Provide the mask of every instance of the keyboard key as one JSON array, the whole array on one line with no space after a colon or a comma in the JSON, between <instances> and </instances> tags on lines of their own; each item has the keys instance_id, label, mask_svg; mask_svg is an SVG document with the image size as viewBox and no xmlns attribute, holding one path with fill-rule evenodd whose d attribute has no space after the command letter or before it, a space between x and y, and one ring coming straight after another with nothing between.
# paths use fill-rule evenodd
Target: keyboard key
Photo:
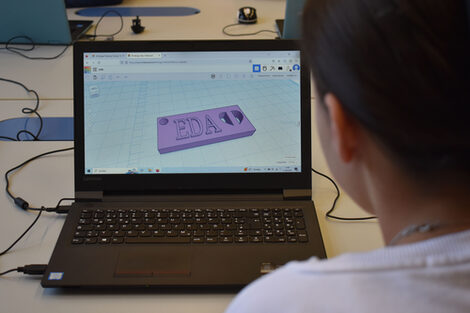
<instances>
[{"instance_id":1,"label":"keyboard key","mask_svg":"<svg viewBox=\"0 0 470 313\"><path fill-rule=\"evenodd\" d=\"M80 218L84 219L88 219L92 217L92 213L86 213L82 212L80 216Z\"/></svg>"},{"instance_id":2,"label":"keyboard key","mask_svg":"<svg viewBox=\"0 0 470 313\"><path fill-rule=\"evenodd\" d=\"M72 244L82 244L84 242L84 238L73 238L72 240Z\"/></svg>"},{"instance_id":3,"label":"keyboard key","mask_svg":"<svg viewBox=\"0 0 470 313\"><path fill-rule=\"evenodd\" d=\"M113 237L121 237L125 236L125 232L123 231L114 231L113 233Z\"/></svg>"},{"instance_id":4,"label":"keyboard key","mask_svg":"<svg viewBox=\"0 0 470 313\"><path fill-rule=\"evenodd\" d=\"M105 238L99 238L98 242L101 244L106 244L111 243L111 238L107 237Z\"/></svg>"},{"instance_id":5,"label":"keyboard key","mask_svg":"<svg viewBox=\"0 0 470 313\"><path fill-rule=\"evenodd\" d=\"M296 229L305 229L305 224L303 220L301 219L296 219L295 224Z\"/></svg>"},{"instance_id":6,"label":"keyboard key","mask_svg":"<svg viewBox=\"0 0 470 313\"><path fill-rule=\"evenodd\" d=\"M216 243L218 242L218 238L216 237L206 237L206 242L209 243Z\"/></svg>"},{"instance_id":7,"label":"keyboard key","mask_svg":"<svg viewBox=\"0 0 470 313\"><path fill-rule=\"evenodd\" d=\"M192 242L190 237L130 237L125 239L126 244L127 243L144 243L155 244L159 243L166 244L187 243L188 243Z\"/></svg>"},{"instance_id":8,"label":"keyboard key","mask_svg":"<svg viewBox=\"0 0 470 313\"><path fill-rule=\"evenodd\" d=\"M205 242L205 238L203 237L193 237L192 240L193 243L203 243Z\"/></svg>"},{"instance_id":9,"label":"keyboard key","mask_svg":"<svg viewBox=\"0 0 470 313\"><path fill-rule=\"evenodd\" d=\"M299 242L308 242L308 237L306 232L304 231L299 231L297 238L298 238Z\"/></svg>"},{"instance_id":10,"label":"keyboard key","mask_svg":"<svg viewBox=\"0 0 470 313\"><path fill-rule=\"evenodd\" d=\"M230 230L221 230L219 233L220 236L223 237L228 236L232 236L234 235L234 231Z\"/></svg>"},{"instance_id":11,"label":"keyboard key","mask_svg":"<svg viewBox=\"0 0 470 313\"><path fill-rule=\"evenodd\" d=\"M112 232L110 231L100 231L99 234L100 237L110 237L112 236Z\"/></svg>"},{"instance_id":12,"label":"keyboard key","mask_svg":"<svg viewBox=\"0 0 470 313\"><path fill-rule=\"evenodd\" d=\"M88 232L82 231L77 231L74 233L74 237L85 237L87 233Z\"/></svg>"},{"instance_id":13,"label":"keyboard key","mask_svg":"<svg viewBox=\"0 0 470 313\"><path fill-rule=\"evenodd\" d=\"M181 230L179 234L179 236L184 237L190 237L191 235L191 233L190 232L185 230Z\"/></svg>"},{"instance_id":14,"label":"keyboard key","mask_svg":"<svg viewBox=\"0 0 470 313\"><path fill-rule=\"evenodd\" d=\"M130 230L126 232L126 236L129 237L136 237L138 236L138 232L133 230Z\"/></svg>"},{"instance_id":15,"label":"keyboard key","mask_svg":"<svg viewBox=\"0 0 470 313\"><path fill-rule=\"evenodd\" d=\"M257 243L263 242L262 237L258 236L253 236L249 238L250 242Z\"/></svg>"},{"instance_id":16,"label":"keyboard key","mask_svg":"<svg viewBox=\"0 0 470 313\"><path fill-rule=\"evenodd\" d=\"M166 232L166 236L169 237L177 237L179 233L177 230L170 230Z\"/></svg>"},{"instance_id":17,"label":"keyboard key","mask_svg":"<svg viewBox=\"0 0 470 313\"><path fill-rule=\"evenodd\" d=\"M87 232L86 233L86 237L96 237L98 236L98 232L96 231L89 231Z\"/></svg>"},{"instance_id":18,"label":"keyboard key","mask_svg":"<svg viewBox=\"0 0 470 313\"><path fill-rule=\"evenodd\" d=\"M264 242L271 243L275 242L274 239L274 237L272 236L265 236L264 238Z\"/></svg>"},{"instance_id":19,"label":"keyboard key","mask_svg":"<svg viewBox=\"0 0 470 313\"><path fill-rule=\"evenodd\" d=\"M247 243L248 241L248 237L246 236L235 236L235 242L238 243Z\"/></svg>"},{"instance_id":20,"label":"keyboard key","mask_svg":"<svg viewBox=\"0 0 470 313\"><path fill-rule=\"evenodd\" d=\"M76 227L76 231L89 231L93 230L93 225L79 225Z\"/></svg>"},{"instance_id":21,"label":"keyboard key","mask_svg":"<svg viewBox=\"0 0 470 313\"><path fill-rule=\"evenodd\" d=\"M165 235L165 231L163 230L156 230L154 231L153 232L153 237L164 237Z\"/></svg>"},{"instance_id":22,"label":"keyboard key","mask_svg":"<svg viewBox=\"0 0 470 313\"><path fill-rule=\"evenodd\" d=\"M107 226L106 224L98 224L94 226L94 229L98 231L106 230Z\"/></svg>"},{"instance_id":23,"label":"keyboard key","mask_svg":"<svg viewBox=\"0 0 470 313\"><path fill-rule=\"evenodd\" d=\"M233 241L233 237L231 236L224 236L220 238L220 242L225 243L232 243Z\"/></svg>"},{"instance_id":24,"label":"keyboard key","mask_svg":"<svg viewBox=\"0 0 470 313\"><path fill-rule=\"evenodd\" d=\"M285 237L281 237L275 236L274 238L274 242L277 242L282 243L286 242L286 238Z\"/></svg>"},{"instance_id":25,"label":"keyboard key","mask_svg":"<svg viewBox=\"0 0 470 313\"><path fill-rule=\"evenodd\" d=\"M95 237L91 238L85 238L85 239L84 243L87 244L93 244L97 243L97 238Z\"/></svg>"},{"instance_id":26,"label":"keyboard key","mask_svg":"<svg viewBox=\"0 0 470 313\"><path fill-rule=\"evenodd\" d=\"M144 230L143 231L139 231L138 234L139 237L150 237L152 235L150 231Z\"/></svg>"},{"instance_id":27,"label":"keyboard key","mask_svg":"<svg viewBox=\"0 0 470 313\"><path fill-rule=\"evenodd\" d=\"M294 236L289 236L287 240L289 243L295 243L297 242L297 238Z\"/></svg>"}]
</instances>

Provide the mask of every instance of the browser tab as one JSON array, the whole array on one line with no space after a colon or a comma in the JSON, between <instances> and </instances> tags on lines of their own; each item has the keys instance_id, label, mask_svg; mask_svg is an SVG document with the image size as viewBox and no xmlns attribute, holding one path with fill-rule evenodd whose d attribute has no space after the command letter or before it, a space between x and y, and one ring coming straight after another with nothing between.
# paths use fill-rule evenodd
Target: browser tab
<instances>
[{"instance_id":1,"label":"browser tab","mask_svg":"<svg viewBox=\"0 0 470 313\"><path fill-rule=\"evenodd\" d=\"M142 53L129 53L127 54L127 58L134 59L149 59L158 58L158 59L162 58L162 53L150 52L144 52Z\"/></svg>"}]
</instances>

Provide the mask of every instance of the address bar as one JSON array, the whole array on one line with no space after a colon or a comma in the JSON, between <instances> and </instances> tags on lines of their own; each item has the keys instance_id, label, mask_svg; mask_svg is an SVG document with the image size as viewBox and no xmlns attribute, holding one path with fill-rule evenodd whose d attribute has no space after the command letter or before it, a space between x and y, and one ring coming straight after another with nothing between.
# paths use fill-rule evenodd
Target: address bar
<instances>
[{"instance_id":1,"label":"address bar","mask_svg":"<svg viewBox=\"0 0 470 313\"><path fill-rule=\"evenodd\" d=\"M251 72L253 66L249 65L232 65L228 64L224 65L214 65L194 64L190 65L186 64L158 64L146 63L145 66L132 66L132 65L124 67L122 66L107 66L103 67L102 73L185 73L194 72L201 73L205 72L209 73L226 72Z\"/></svg>"}]
</instances>

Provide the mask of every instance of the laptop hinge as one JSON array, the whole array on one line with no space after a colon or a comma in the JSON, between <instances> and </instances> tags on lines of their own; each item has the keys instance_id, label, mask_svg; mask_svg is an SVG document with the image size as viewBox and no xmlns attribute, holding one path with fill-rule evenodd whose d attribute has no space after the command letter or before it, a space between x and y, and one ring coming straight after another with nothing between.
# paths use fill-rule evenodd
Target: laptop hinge
<instances>
[{"instance_id":1,"label":"laptop hinge","mask_svg":"<svg viewBox=\"0 0 470 313\"><path fill-rule=\"evenodd\" d=\"M135 201L152 202L152 201L159 202L185 202L192 201L196 202L213 201L274 201L283 200L281 192L273 193L238 193L234 194L226 193L208 193L200 192L202 193L182 194L127 194L105 193L103 196L103 202L131 202Z\"/></svg>"},{"instance_id":2,"label":"laptop hinge","mask_svg":"<svg viewBox=\"0 0 470 313\"><path fill-rule=\"evenodd\" d=\"M103 201L103 192L101 191L76 191L75 193L75 197L77 200L77 202L84 201L95 201L99 202Z\"/></svg>"},{"instance_id":3,"label":"laptop hinge","mask_svg":"<svg viewBox=\"0 0 470 313\"><path fill-rule=\"evenodd\" d=\"M284 189L283 192L283 198L286 200L307 200L311 199L312 195L312 190L310 189Z\"/></svg>"}]
</instances>

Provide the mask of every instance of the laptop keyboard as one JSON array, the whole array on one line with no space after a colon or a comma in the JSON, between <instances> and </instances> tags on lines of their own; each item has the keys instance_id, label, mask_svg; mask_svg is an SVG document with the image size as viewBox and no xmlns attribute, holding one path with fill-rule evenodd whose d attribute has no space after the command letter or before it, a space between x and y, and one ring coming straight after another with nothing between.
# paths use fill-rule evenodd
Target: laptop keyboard
<instances>
[{"instance_id":1,"label":"laptop keyboard","mask_svg":"<svg viewBox=\"0 0 470 313\"><path fill-rule=\"evenodd\" d=\"M72 242L76 245L85 244L141 244L214 243L226 244L239 243L247 244L272 243L280 243L291 244L309 242L302 209L298 208L248 209L239 209L82 209Z\"/></svg>"}]
</instances>

